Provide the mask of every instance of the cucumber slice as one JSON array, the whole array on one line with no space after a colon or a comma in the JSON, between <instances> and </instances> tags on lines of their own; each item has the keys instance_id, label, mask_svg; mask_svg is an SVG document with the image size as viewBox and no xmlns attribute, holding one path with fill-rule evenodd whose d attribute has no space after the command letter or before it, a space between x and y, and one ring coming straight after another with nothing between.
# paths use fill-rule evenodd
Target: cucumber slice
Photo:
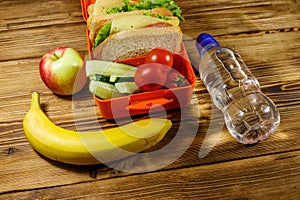
<instances>
[{"instance_id":1,"label":"cucumber slice","mask_svg":"<svg viewBox=\"0 0 300 200\"><path fill-rule=\"evenodd\" d=\"M96 74L100 74L102 75L109 76L114 75L118 77L134 77L135 72L137 68L133 66L125 64L114 62L98 60L87 60L86 63L86 76L89 77L90 77Z\"/></svg>"},{"instance_id":2,"label":"cucumber slice","mask_svg":"<svg viewBox=\"0 0 300 200\"><path fill-rule=\"evenodd\" d=\"M108 83L92 80L91 79L89 86L89 91L100 98L105 99L109 99L111 98L113 93L115 89L114 90L114 85Z\"/></svg>"},{"instance_id":3,"label":"cucumber slice","mask_svg":"<svg viewBox=\"0 0 300 200\"><path fill-rule=\"evenodd\" d=\"M116 84L115 82L115 87L118 92L124 94L131 94L139 91L139 89L137 85L133 82L117 82Z\"/></svg>"},{"instance_id":4,"label":"cucumber slice","mask_svg":"<svg viewBox=\"0 0 300 200\"><path fill-rule=\"evenodd\" d=\"M115 83L121 78L119 77L114 74L113 73L110 77L109 82Z\"/></svg>"},{"instance_id":5,"label":"cucumber slice","mask_svg":"<svg viewBox=\"0 0 300 200\"><path fill-rule=\"evenodd\" d=\"M100 82L105 82L109 83L110 81L110 76L107 76L99 74L94 74L96 75L93 75L89 77L91 79L89 80L102 81Z\"/></svg>"},{"instance_id":6,"label":"cucumber slice","mask_svg":"<svg viewBox=\"0 0 300 200\"><path fill-rule=\"evenodd\" d=\"M103 82L109 83L114 85L115 83L120 82L134 82L134 77L119 77L114 75L108 76L98 74L94 74L96 75L93 75L89 77L90 79L91 80Z\"/></svg>"}]
</instances>

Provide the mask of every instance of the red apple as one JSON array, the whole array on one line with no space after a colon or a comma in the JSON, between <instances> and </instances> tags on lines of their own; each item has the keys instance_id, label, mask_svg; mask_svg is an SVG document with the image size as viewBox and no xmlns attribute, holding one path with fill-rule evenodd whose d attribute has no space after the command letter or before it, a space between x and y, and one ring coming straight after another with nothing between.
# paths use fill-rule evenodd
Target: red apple
<instances>
[{"instance_id":1,"label":"red apple","mask_svg":"<svg viewBox=\"0 0 300 200\"><path fill-rule=\"evenodd\" d=\"M86 82L86 78L83 65L84 64L83 57L75 50L71 48L65 47L61 47L50 51L45 54L41 59L39 67L40 73L41 78L47 87L52 91L57 94L62 95L71 95L76 93L82 89ZM76 85L74 83L76 79Z\"/></svg>"}]
</instances>

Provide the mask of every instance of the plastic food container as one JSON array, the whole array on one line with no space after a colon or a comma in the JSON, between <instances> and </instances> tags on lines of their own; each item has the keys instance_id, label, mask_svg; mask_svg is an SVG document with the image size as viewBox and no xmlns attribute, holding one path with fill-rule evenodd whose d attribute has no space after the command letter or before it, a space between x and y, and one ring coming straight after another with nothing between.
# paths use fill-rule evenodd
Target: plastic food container
<instances>
[{"instance_id":1,"label":"plastic food container","mask_svg":"<svg viewBox=\"0 0 300 200\"><path fill-rule=\"evenodd\" d=\"M144 114L148 114L150 110L153 111L158 111L162 109L168 110L188 106L190 103L195 85L196 79L194 72L183 43L182 43L180 52L173 55L173 68L185 76L189 83L189 85L183 87L171 88L169 89L167 88L149 92L145 92L133 94L126 96L118 97L105 100L99 98L95 96L93 96L99 108L102 115L105 119L114 119ZM131 58L124 60L119 60L116 62L119 62L136 66L140 65L144 63L145 57L139 57L135 58ZM86 21L88 17L87 9L89 5L95 2L95 0L81 0L82 10L83 16ZM88 37L89 33L87 28L88 51L91 51L92 47L91 42Z\"/></svg>"},{"instance_id":2,"label":"plastic food container","mask_svg":"<svg viewBox=\"0 0 300 200\"><path fill-rule=\"evenodd\" d=\"M91 4L95 3L96 0L81 0L82 14L85 21L87 21L88 17L88 6ZM88 45L88 49L90 54L92 47L92 45L91 40L90 42L88 35L89 37L89 32L88 28L86 28L87 37Z\"/></svg>"}]
</instances>

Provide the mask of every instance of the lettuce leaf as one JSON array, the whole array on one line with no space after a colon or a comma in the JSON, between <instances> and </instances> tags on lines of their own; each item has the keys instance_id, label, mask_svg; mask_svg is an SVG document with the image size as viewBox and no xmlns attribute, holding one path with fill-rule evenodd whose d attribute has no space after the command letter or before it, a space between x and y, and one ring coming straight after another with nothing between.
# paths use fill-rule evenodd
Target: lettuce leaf
<instances>
[{"instance_id":1,"label":"lettuce leaf","mask_svg":"<svg viewBox=\"0 0 300 200\"><path fill-rule=\"evenodd\" d=\"M123 0L124 4L122 7L114 8L111 9L105 12L108 14L123 12L127 12L137 10L149 10L154 8L158 8L160 7L169 9L173 14L173 16L175 16L179 18L180 20L184 20L184 18L181 14L181 10L179 6L172 0L141 0L140 2L133 4L129 3L129 1L127 0Z\"/></svg>"},{"instance_id":2,"label":"lettuce leaf","mask_svg":"<svg viewBox=\"0 0 300 200\"><path fill-rule=\"evenodd\" d=\"M111 27L111 23L107 23L109 24L104 25L99 31L96 37L94 42L93 49L101 43L109 36Z\"/></svg>"}]
</instances>

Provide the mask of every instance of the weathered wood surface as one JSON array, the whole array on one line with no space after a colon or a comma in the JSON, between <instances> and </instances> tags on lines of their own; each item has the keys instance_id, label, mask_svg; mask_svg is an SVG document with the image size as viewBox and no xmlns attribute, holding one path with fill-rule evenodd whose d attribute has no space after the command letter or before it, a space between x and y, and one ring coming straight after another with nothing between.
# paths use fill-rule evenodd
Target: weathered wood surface
<instances>
[{"instance_id":1,"label":"weathered wood surface","mask_svg":"<svg viewBox=\"0 0 300 200\"><path fill-rule=\"evenodd\" d=\"M40 58L48 50L61 46L71 46L86 55L87 47L84 21L81 14L80 1L61 0L57 1L44 1L13 0L0 2L0 66L1 70L0 85L0 156L1 166L0 199L58 199L62 198L103 199L221 199L300 199L300 151L300 114L300 1L289 0L261 1L257 0L245 1L230 1L226 0L202 1L197 0L177 1L182 8L185 21L181 23L187 48L193 64L197 66L198 60L193 41L200 32L210 32L224 45L237 50L243 57L252 72L260 82L262 89L277 105L281 114L281 124L278 131L268 139L253 146L247 146L237 143L224 128L216 145L205 158L199 159L198 154L210 122L211 102L208 94L198 76L193 103L186 111L193 113L194 106L200 106L199 128L195 139L187 151L173 163L157 171L143 174L134 174L121 172L103 165L81 167L62 164L45 159L33 151L26 139L22 127L22 120L29 107L31 90L40 92L44 110L51 120L63 128L75 129L73 102L71 98L62 98L52 94L43 84L39 77L38 66ZM76 106L87 105L86 111L76 115L80 119L75 122L88 127L92 125L89 111L94 109L102 126L114 126L113 122L108 122L103 119L94 104L86 104L85 100L78 100ZM174 124L168 135L156 148L162 147L172 139L180 122L179 110L169 111L168 116ZM145 164L137 157L132 157L114 165L124 165ZM147 163L150 167L156 163Z\"/></svg>"}]
</instances>

